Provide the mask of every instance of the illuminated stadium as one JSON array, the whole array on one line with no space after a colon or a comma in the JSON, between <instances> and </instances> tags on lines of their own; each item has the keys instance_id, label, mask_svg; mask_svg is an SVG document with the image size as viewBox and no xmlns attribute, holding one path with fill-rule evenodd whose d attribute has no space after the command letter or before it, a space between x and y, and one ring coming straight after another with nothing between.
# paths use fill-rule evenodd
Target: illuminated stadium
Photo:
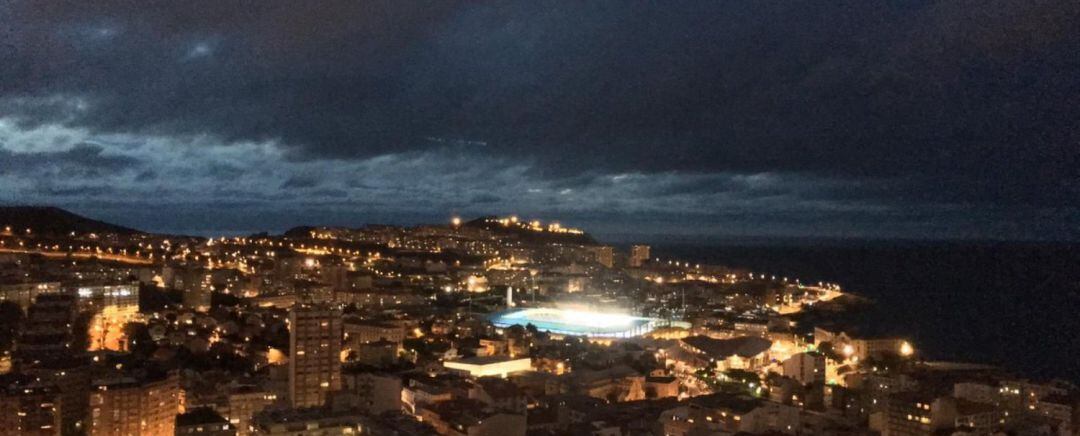
<instances>
[{"instance_id":1,"label":"illuminated stadium","mask_svg":"<svg viewBox=\"0 0 1080 436\"><path fill-rule=\"evenodd\" d=\"M492 324L501 329L515 325L525 326L532 323L538 330L555 334L611 338L626 338L638 336L648 333L659 327L685 324L654 318L639 317L621 314L602 313L554 308L531 308L497 313L491 317Z\"/></svg>"}]
</instances>

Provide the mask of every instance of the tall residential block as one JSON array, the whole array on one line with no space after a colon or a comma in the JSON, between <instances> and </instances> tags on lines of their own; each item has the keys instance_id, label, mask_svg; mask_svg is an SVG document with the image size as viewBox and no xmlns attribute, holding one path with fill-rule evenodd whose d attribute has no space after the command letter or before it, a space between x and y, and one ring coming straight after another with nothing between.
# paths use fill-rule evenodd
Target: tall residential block
<instances>
[{"instance_id":1,"label":"tall residential block","mask_svg":"<svg viewBox=\"0 0 1080 436\"><path fill-rule=\"evenodd\" d=\"M296 305L290 313L290 335L289 390L291 405L296 408L321 406L325 404L330 393L341 389L342 312L338 309L316 305Z\"/></svg>"},{"instance_id":2,"label":"tall residential block","mask_svg":"<svg viewBox=\"0 0 1080 436\"><path fill-rule=\"evenodd\" d=\"M181 390L178 376L174 371L166 374L151 374L145 373L121 374L105 379L95 381L90 396L90 407L91 411L89 435L132 435L136 434L157 435L168 435L174 433L176 415L180 412L181 402Z\"/></svg>"},{"instance_id":3,"label":"tall residential block","mask_svg":"<svg viewBox=\"0 0 1080 436\"><path fill-rule=\"evenodd\" d=\"M629 260L629 265L632 267L641 267L650 257L650 246L646 245L632 245Z\"/></svg>"}]
</instances>

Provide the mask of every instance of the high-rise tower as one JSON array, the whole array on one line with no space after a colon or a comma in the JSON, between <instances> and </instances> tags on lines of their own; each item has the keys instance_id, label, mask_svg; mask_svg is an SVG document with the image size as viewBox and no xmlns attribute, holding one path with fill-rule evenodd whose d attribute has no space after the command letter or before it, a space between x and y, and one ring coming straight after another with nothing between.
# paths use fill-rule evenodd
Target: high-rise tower
<instances>
[{"instance_id":1,"label":"high-rise tower","mask_svg":"<svg viewBox=\"0 0 1080 436\"><path fill-rule=\"evenodd\" d=\"M342 314L339 309L316 305L297 305L290 313L290 339L289 384L290 401L294 408L324 406L330 392L341 389L341 381Z\"/></svg>"}]
</instances>

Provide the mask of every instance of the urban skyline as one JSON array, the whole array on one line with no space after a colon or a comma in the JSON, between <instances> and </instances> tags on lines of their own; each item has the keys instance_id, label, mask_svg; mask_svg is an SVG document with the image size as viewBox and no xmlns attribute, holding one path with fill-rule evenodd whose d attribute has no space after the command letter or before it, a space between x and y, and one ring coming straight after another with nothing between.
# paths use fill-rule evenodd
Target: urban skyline
<instances>
[{"instance_id":1,"label":"urban skyline","mask_svg":"<svg viewBox=\"0 0 1080 436\"><path fill-rule=\"evenodd\" d=\"M1078 0L736 1L668 0L659 2L323 0L313 2L0 0L0 434L43 436L1080 436L1080 8Z\"/></svg>"},{"instance_id":2,"label":"urban skyline","mask_svg":"<svg viewBox=\"0 0 1080 436\"><path fill-rule=\"evenodd\" d=\"M205 235L284 230L299 225L413 224L442 221L449 215L517 214L559 220L607 235L753 236L939 239L1078 240L1077 117L1078 7L1074 1L1048 0L967 5L925 1L886 4L872 2L792 3L567 4L442 2L422 9L406 3L263 4L256 7L216 2L189 2L134 9L121 3L7 2L1 7L0 84L0 204L53 205L144 230Z\"/></svg>"},{"instance_id":3,"label":"urban skyline","mask_svg":"<svg viewBox=\"0 0 1080 436\"><path fill-rule=\"evenodd\" d=\"M331 435L683 435L700 433L902 435L1021 433L1075 435L1080 399L1068 348L1047 367L1026 366L1011 352L1001 366L971 359L970 351L990 347L986 341L970 343L954 334L936 338L909 324L895 325L870 305L917 320L922 307L882 302L834 283L663 256L644 243L620 249L597 241L586 230L520 216L492 216L413 226L297 227L284 233L212 238L146 233L52 209L5 209L0 234L0 365L0 423L25 435L293 435L300 431ZM1014 339L1045 348L1053 339L1019 334Z\"/></svg>"}]
</instances>

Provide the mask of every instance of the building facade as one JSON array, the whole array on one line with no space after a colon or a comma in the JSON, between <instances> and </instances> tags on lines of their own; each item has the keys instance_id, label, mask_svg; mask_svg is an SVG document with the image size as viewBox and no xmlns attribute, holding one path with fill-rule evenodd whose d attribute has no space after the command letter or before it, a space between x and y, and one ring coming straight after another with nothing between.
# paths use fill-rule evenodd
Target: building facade
<instances>
[{"instance_id":1,"label":"building facade","mask_svg":"<svg viewBox=\"0 0 1080 436\"><path fill-rule=\"evenodd\" d=\"M296 408L321 406L325 404L329 393L341 389L342 314L340 310L326 307L307 305L294 306L289 317L291 355L289 362L289 393L292 406Z\"/></svg>"},{"instance_id":2,"label":"building facade","mask_svg":"<svg viewBox=\"0 0 1080 436\"><path fill-rule=\"evenodd\" d=\"M174 433L176 415L180 412L181 400L181 391L177 374L171 372L163 377L148 376L144 374L95 381L90 397L90 405L91 415L89 432L90 436L105 435L166 435Z\"/></svg>"},{"instance_id":3,"label":"building facade","mask_svg":"<svg viewBox=\"0 0 1080 436\"><path fill-rule=\"evenodd\" d=\"M641 267L650 257L650 246L646 245L635 245L631 247L629 259L629 266L636 268Z\"/></svg>"}]
</instances>

